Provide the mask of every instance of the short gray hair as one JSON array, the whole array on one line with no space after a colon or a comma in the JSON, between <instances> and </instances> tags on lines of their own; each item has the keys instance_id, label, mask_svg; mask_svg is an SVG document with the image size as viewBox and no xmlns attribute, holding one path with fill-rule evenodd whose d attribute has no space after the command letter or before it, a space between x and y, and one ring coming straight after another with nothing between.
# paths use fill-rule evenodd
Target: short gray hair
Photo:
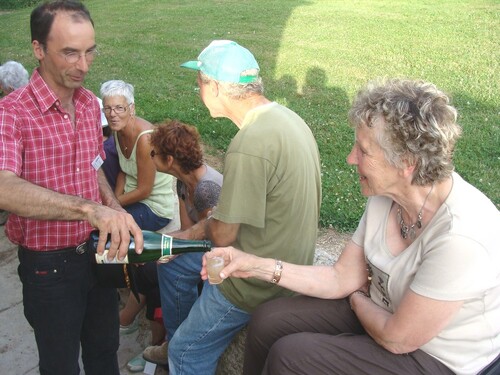
<instances>
[{"instance_id":1,"label":"short gray hair","mask_svg":"<svg viewBox=\"0 0 500 375\"><path fill-rule=\"evenodd\" d=\"M219 81L215 80L199 70L200 79L203 84L206 84L211 81L216 81L218 84L223 94L228 97L235 100L240 100L245 99L253 95L264 95L264 87L261 76L257 80L253 82L249 83L232 83ZM258 69L252 69L242 73L242 76L249 75L258 75Z\"/></svg>"},{"instance_id":2,"label":"short gray hair","mask_svg":"<svg viewBox=\"0 0 500 375\"><path fill-rule=\"evenodd\" d=\"M8 61L0 67L0 84L4 89L15 90L27 84L29 80L29 75L26 69L19 62L13 61Z\"/></svg>"},{"instance_id":3,"label":"short gray hair","mask_svg":"<svg viewBox=\"0 0 500 375\"><path fill-rule=\"evenodd\" d=\"M350 123L355 127L367 126L371 128L376 127L377 120L382 119L384 123L383 128L378 129L377 138L387 161L395 167L402 168L405 161L415 167L412 183L418 185L428 185L434 182L438 182L450 176L454 169L453 160L454 147L461 134L461 128L457 123L457 111L450 103L450 98L433 84L418 80L400 79L396 78L371 81L363 90L358 93L349 112Z\"/></svg>"},{"instance_id":4,"label":"short gray hair","mask_svg":"<svg viewBox=\"0 0 500 375\"><path fill-rule=\"evenodd\" d=\"M125 97L128 104L134 104L134 88L132 85L121 80L111 80L106 82L101 85L100 92L102 99L105 99L106 97L121 96Z\"/></svg>"}]
</instances>

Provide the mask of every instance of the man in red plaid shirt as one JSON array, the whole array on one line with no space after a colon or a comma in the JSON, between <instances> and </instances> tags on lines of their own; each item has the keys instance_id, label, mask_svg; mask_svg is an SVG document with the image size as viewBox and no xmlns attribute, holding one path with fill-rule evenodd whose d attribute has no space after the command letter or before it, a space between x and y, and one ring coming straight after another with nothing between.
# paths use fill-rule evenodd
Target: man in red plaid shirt
<instances>
[{"instance_id":1,"label":"man in red plaid shirt","mask_svg":"<svg viewBox=\"0 0 500 375\"><path fill-rule=\"evenodd\" d=\"M28 85L12 93L0 101L0 208L11 212L6 228L7 237L19 246L19 275L23 285L24 314L34 331L39 353L40 374L79 374L78 361L80 346L86 374L119 374L116 352L119 344L118 300L116 290L97 286L92 272L91 255L82 245L93 228L98 228L101 234L98 251L102 253L107 235L111 233L112 243L108 258L123 257L126 253L131 233L135 238L137 250L142 251L142 233L132 217L124 211L116 200L100 167L104 158L100 110L96 97L81 85L97 52L96 48L93 22L88 11L81 3L72 1L56 1L38 6L31 14L32 49L40 65L33 74Z\"/></svg>"}]
</instances>

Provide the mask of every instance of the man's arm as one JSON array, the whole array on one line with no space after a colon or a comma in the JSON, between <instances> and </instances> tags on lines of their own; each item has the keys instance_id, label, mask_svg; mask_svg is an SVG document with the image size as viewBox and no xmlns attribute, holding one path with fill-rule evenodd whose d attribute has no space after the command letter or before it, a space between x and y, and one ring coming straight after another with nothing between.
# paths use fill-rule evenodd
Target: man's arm
<instances>
[{"instance_id":1,"label":"man's arm","mask_svg":"<svg viewBox=\"0 0 500 375\"><path fill-rule=\"evenodd\" d=\"M29 218L41 220L80 220L87 219L85 216L96 203L74 196L66 195L58 193L31 183L19 177L12 172L8 171L0 171L0 207L19 216ZM16 195L11 193L16 191Z\"/></svg>"},{"instance_id":2,"label":"man's arm","mask_svg":"<svg viewBox=\"0 0 500 375\"><path fill-rule=\"evenodd\" d=\"M216 246L229 246L233 244L237 237L238 232L240 227L240 223L233 224L229 224L218 220L213 218L214 217L210 217L206 220L205 227L206 235L212 242Z\"/></svg>"},{"instance_id":3,"label":"man's arm","mask_svg":"<svg viewBox=\"0 0 500 375\"><path fill-rule=\"evenodd\" d=\"M213 218L210 216L207 218L200 221L186 230L173 233L176 238L195 240L210 239L214 246L228 246L234 243L236 239L240 224L228 224Z\"/></svg>"},{"instance_id":4,"label":"man's arm","mask_svg":"<svg viewBox=\"0 0 500 375\"><path fill-rule=\"evenodd\" d=\"M131 216L127 213L75 196L58 193L31 183L19 177L11 171L0 171L0 207L19 216L29 218L41 220L64 220L69 221L86 220L101 232L98 247L98 252L102 253L109 232L111 235L111 245L108 256L111 260L118 252L121 259L127 252L131 234L135 237L136 247L142 253L143 241L142 232ZM106 195L107 202L111 204L110 197Z\"/></svg>"}]
</instances>

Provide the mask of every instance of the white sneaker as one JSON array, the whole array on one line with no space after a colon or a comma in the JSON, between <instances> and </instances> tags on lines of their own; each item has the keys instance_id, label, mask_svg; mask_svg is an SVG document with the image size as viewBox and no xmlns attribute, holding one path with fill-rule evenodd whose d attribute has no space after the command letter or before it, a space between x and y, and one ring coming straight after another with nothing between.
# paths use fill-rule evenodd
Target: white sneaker
<instances>
[{"instance_id":1,"label":"white sneaker","mask_svg":"<svg viewBox=\"0 0 500 375\"><path fill-rule=\"evenodd\" d=\"M138 355L133 358L127 363L127 367L130 372L143 372L145 367L146 362L143 358L142 353L139 353Z\"/></svg>"}]
</instances>

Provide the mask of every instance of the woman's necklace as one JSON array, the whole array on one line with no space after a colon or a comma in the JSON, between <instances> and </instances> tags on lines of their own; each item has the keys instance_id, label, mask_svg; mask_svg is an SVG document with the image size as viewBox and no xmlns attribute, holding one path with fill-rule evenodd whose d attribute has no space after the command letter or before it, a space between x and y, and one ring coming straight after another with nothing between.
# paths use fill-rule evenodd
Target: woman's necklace
<instances>
[{"instance_id":1,"label":"woman's necklace","mask_svg":"<svg viewBox=\"0 0 500 375\"><path fill-rule=\"evenodd\" d=\"M403 239L407 239L409 234L410 240L414 240L416 236L416 230L422 228L422 212L426 202L432 191L434 187L434 184L432 184L431 188L425 199L423 204L418 214L417 221L411 225L407 225L404 221L402 213L402 208L400 204L397 212L397 219L400 225L400 234Z\"/></svg>"},{"instance_id":2,"label":"woman's necklace","mask_svg":"<svg viewBox=\"0 0 500 375\"><path fill-rule=\"evenodd\" d=\"M119 133L121 132L118 132L118 134L119 142L122 147L124 156L127 157L128 153L128 148L125 142L124 136Z\"/></svg>"},{"instance_id":3,"label":"woman's necklace","mask_svg":"<svg viewBox=\"0 0 500 375\"><path fill-rule=\"evenodd\" d=\"M118 132L119 138L119 140L121 140L120 144L124 143L123 144L123 153L127 158L128 156L128 148L126 144L125 143L125 138L124 136L120 136L120 132ZM132 130L136 129L135 128L135 118L132 120L134 121L132 125ZM128 123L127 124L128 126Z\"/></svg>"}]
</instances>

